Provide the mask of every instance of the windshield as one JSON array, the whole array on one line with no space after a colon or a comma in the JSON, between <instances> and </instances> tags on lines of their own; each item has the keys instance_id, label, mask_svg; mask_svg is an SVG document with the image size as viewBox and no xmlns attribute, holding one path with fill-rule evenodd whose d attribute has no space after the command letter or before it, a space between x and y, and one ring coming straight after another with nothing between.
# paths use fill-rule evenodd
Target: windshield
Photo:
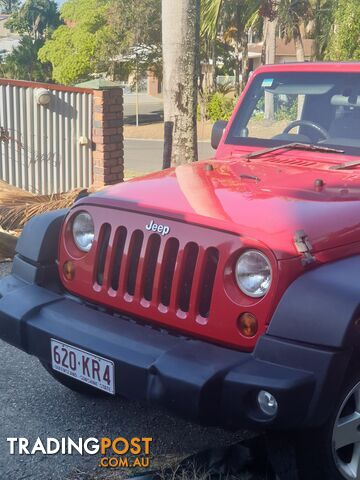
<instances>
[{"instance_id":1,"label":"windshield","mask_svg":"<svg viewBox=\"0 0 360 480\"><path fill-rule=\"evenodd\" d=\"M255 77L233 123L226 141L227 144L246 145L270 147L291 143L304 143L341 149L351 155L360 155L360 74L322 72L324 73L293 72L284 73L267 73Z\"/></svg>"}]
</instances>

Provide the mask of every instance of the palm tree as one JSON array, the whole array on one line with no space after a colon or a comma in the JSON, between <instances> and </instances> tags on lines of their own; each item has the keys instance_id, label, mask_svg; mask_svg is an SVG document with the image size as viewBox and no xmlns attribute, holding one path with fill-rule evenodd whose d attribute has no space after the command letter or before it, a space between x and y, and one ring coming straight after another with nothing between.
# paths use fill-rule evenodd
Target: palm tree
<instances>
[{"instance_id":1,"label":"palm tree","mask_svg":"<svg viewBox=\"0 0 360 480\"><path fill-rule=\"evenodd\" d=\"M235 76L235 89L238 96L247 83L249 72L248 39L249 29L253 23L260 6L261 0L202 0L202 18L201 31L202 35L213 40L221 33L225 41L234 47L236 63Z\"/></svg>"},{"instance_id":2,"label":"palm tree","mask_svg":"<svg viewBox=\"0 0 360 480\"><path fill-rule=\"evenodd\" d=\"M200 0L162 0L162 25L163 59L164 114L165 124L173 127L172 165L192 162L198 160L196 119L197 107L197 90L199 55ZM165 150L167 151L169 144L166 136L165 143Z\"/></svg>"},{"instance_id":3,"label":"palm tree","mask_svg":"<svg viewBox=\"0 0 360 480\"><path fill-rule=\"evenodd\" d=\"M301 62L305 62L305 55L302 35L301 30L302 26L311 18L312 14L311 6L309 0L281 0L278 9L278 23L283 32L285 40L288 43L294 40L297 61Z\"/></svg>"},{"instance_id":4,"label":"palm tree","mask_svg":"<svg viewBox=\"0 0 360 480\"><path fill-rule=\"evenodd\" d=\"M310 30L311 36L314 40L314 60L323 60L330 42L331 36L333 32L334 16L338 0L311 0L311 5L313 13L313 21Z\"/></svg>"},{"instance_id":5,"label":"palm tree","mask_svg":"<svg viewBox=\"0 0 360 480\"><path fill-rule=\"evenodd\" d=\"M276 57L276 34L278 19L278 9L280 0L261 0L261 6L260 4L259 14L263 19L263 40L262 63L271 64L275 63Z\"/></svg>"},{"instance_id":6,"label":"palm tree","mask_svg":"<svg viewBox=\"0 0 360 480\"><path fill-rule=\"evenodd\" d=\"M276 61L276 34L278 19L278 9L280 0L262 0L259 12L263 19L263 43L262 62L268 64L274 64ZM273 95L265 91L265 119L269 120L273 120L274 116L274 102Z\"/></svg>"}]
</instances>

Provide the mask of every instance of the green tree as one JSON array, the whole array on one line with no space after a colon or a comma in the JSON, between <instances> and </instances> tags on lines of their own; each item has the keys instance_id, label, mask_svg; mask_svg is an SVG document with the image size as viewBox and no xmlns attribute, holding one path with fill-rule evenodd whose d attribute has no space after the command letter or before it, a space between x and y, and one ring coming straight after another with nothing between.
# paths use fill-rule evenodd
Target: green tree
<instances>
[{"instance_id":1,"label":"green tree","mask_svg":"<svg viewBox=\"0 0 360 480\"><path fill-rule=\"evenodd\" d=\"M43 81L47 82L51 81L51 65L41 63L38 59L38 52L43 44L43 40L39 39L34 41L28 36L23 36L20 41L19 45L8 55L0 65L0 75L5 78L20 79L30 81Z\"/></svg>"},{"instance_id":2,"label":"green tree","mask_svg":"<svg viewBox=\"0 0 360 480\"><path fill-rule=\"evenodd\" d=\"M15 12L19 7L20 4L20 0L0 0L0 11L1 13L5 13L7 14Z\"/></svg>"},{"instance_id":3,"label":"green tree","mask_svg":"<svg viewBox=\"0 0 360 480\"><path fill-rule=\"evenodd\" d=\"M110 66L115 69L122 65L126 71L135 71L139 75L143 74L149 69L153 70L156 75L161 78L162 70L161 0L143 0L139 1L129 0L112 0L109 12L109 20L110 34L109 38L111 45L112 58L110 58ZM107 50L110 45L106 45Z\"/></svg>"},{"instance_id":4,"label":"green tree","mask_svg":"<svg viewBox=\"0 0 360 480\"><path fill-rule=\"evenodd\" d=\"M313 12L313 18L312 27L310 30L310 36L314 41L314 59L319 61L324 59L328 47L330 43L333 30L334 16L338 0L311 0L311 4Z\"/></svg>"},{"instance_id":5,"label":"green tree","mask_svg":"<svg viewBox=\"0 0 360 480\"><path fill-rule=\"evenodd\" d=\"M202 17L201 34L211 40L214 40L220 32L225 41L233 46L235 55L235 60L236 64L235 71L236 72L235 85L236 93L239 94L246 84L248 79L249 69L248 46L248 39L249 29L254 22L261 3L260 0L202 0ZM240 81L240 72L242 81Z\"/></svg>"},{"instance_id":6,"label":"green tree","mask_svg":"<svg viewBox=\"0 0 360 480\"><path fill-rule=\"evenodd\" d=\"M344 60L360 60L360 45L359 41L360 35L360 2L357 0L338 0L334 15L334 20L333 33L327 50L326 57L328 59L337 61Z\"/></svg>"},{"instance_id":7,"label":"green tree","mask_svg":"<svg viewBox=\"0 0 360 480\"><path fill-rule=\"evenodd\" d=\"M38 53L44 44L46 39L51 33L60 24L60 20L56 2L53 0L26 0L22 5L20 9L12 14L6 25L12 31L18 33L21 37L19 45L9 54L4 58L0 66L2 76L10 78L39 81L51 81L51 66L48 62L42 63L38 60Z\"/></svg>"},{"instance_id":8,"label":"green tree","mask_svg":"<svg viewBox=\"0 0 360 480\"><path fill-rule=\"evenodd\" d=\"M106 73L114 77L123 72L136 71L138 75L151 67L160 78L162 71L161 35L161 0L144 0L140 1L126 0L69 0L61 7L61 16L64 21L65 25L60 26L46 43L40 54L40 59L53 65L55 81L68 84L73 83L85 78L94 73Z\"/></svg>"},{"instance_id":9,"label":"green tree","mask_svg":"<svg viewBox=\"0 0 360 480\"><path fill-rule=\"evenodd\" d=\"M52 36L39 51L39 59L43 62L51 62L53 69L53 77L55 81L66 84L71 84L86 77L91 73L100 72L107 68L106 63L111 53L111 40L108 22L108 15L110 4L110 0L69 0L61 7L61 16L65 24L56 29ZM109 45L106 53L104 45Z\"/></svg>"},{"instance_id":10,"label":"green tree","mask_svg":"<svg viewBox=\"0 0 360 480\"><path fill-rule=\"evenodd\" d=\"M60 21L57 3L53 0L26 0L18 11L13 14L7 22L6 25L12 32L16 32L22 35L27 35L34 39L46 39L52 32L56 28L60 25Z\"/></svg>"},{"instance_id":11,"label":"green tree","mask_svg":"<svg viewBox=\"0 0 360 480\"><path fill-rule=\"evenodd\" d=\"M309 0L281 0L278 9L278 24L282 30L286 42L288 43L294 41L295 45L297 62L305 62L305 55L301 27L311 19L312 13L311 5Z\"/></svg>"}]
</instances>

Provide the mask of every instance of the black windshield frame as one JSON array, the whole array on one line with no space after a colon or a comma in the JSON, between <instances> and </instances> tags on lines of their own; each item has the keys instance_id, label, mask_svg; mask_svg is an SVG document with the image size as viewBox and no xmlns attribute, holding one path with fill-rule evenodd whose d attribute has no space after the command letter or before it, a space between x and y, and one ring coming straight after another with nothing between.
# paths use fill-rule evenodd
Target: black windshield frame
<instances>
[{"instance_id":1,"label":"black windshield frame","mask_svg":"<svg viewBox=\"0 0 360 480\"><path fill-rule=\"evenodd\" d=\"M225 141L225 145L232 145L248 147L249 146L267 148L279 146L283 144L290 143L283 140L240 136L240 129L247 125L257 101L260 97L262 84L270 78L275 82L287 81L295 83L300 81L312 83L327 84L334 84L334 88L329 91L329 96L337 93L340 88L342 92L350 91L355 86L360 96L360 73L346 72L303 72L294 71L290 72L269 72L256 75L252 80L248 90L235 116ZM344 150L346 155L356 156L360 156L360 146L341 145L326 141L321 145L331 148ZM360 141L360 130L359 132L359 143Z\"/></svg>"}]
</instances>

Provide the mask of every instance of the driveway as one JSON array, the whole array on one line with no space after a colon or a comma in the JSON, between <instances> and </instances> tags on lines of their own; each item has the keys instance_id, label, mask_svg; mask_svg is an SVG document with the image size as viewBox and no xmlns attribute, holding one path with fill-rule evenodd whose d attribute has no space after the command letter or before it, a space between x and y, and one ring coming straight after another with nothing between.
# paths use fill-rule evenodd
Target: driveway
<instances>
[{"instance_id":1,"label":"driveway","mask_svg":"<svg viewBox=\"0 0 360 480\"><path fill-rule=\"evenodd\" d=\"M147 173L159 170L162 168L163 156L163 140L147 140L127 139L125 142L125 169L132 172L138 172ZM198 146L199 150L199 160L204 160L212 157L215 153L209 142L199 142Z\"/></svg>"},{"instance_id":2,"label":"driveway","mask_svg":"<svg viewBox=\"0 0 360 480\"><path fill-rule=\"evenodd\" d=\"M155 459L162 455L178 455L241 440L241 434L231 434L220 429L202 427L173 417L161 410L144 406L121 398L94 399L76 394L54 381L36 359L0 341L0 417L1 421L0 436L0 478L5 480L62 480L71 479L81 480L110 478L111 473L106 470L102 471L97 467L98 459L94 456L74 454L70 456L54 455L46 456L39 453L33 456L9 455L9 445L6 439L10 437L28 437L33 443L38 436L42 439L49 437L61 438L69 436L73 439L104 436L111 438L140 436L153 437L152 453ZM9 272L10 264L0 264L0 277Z\"/></svg>"}]
</instances>

